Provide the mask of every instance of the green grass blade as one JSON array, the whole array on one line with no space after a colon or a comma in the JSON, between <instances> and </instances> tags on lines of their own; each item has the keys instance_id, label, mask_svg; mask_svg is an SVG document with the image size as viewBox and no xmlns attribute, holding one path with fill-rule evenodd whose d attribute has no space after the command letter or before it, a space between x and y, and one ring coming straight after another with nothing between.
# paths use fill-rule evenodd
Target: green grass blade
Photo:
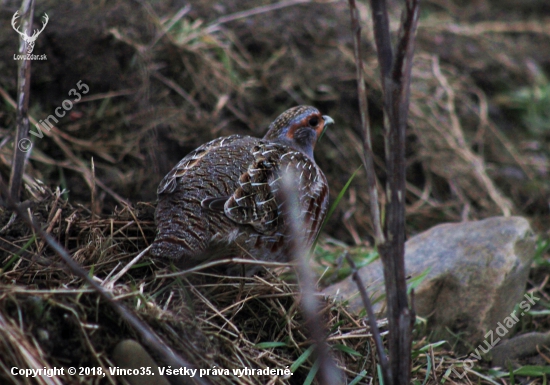
<instances>
[{"instance_id":1,"label":"green grass blade","mask_svg":"<svg viewBox=\"0 0 550 385\"><path fill-rule=\"evenodd\" d=\"M309 372L304 382L304 385L311 385L314 379L315 379L315 375L317 374L320 364L319 360L316 360L316 361Z\"/></svg>"},{"instance_id":2,"label":"green grass blade","mask_svg":"<svg viewBox=\"0 0 550 385\"><path fill-rule=\"evenodd\" d=\"M422 384L422 385L426 385L427 382L430 376L432 363L431 364L431 359L429 355L427 353L426 357L427 359L427 363L426 376Z\"/></svg>"},{"instance_id":3,"label":"green grass blade","mask_svg":"<svg viewBox=\"0 0 550 385\"><path fill-rule=\"evenodd\" d=\"M425 279L430 272L432 268L433 267L429 267L426 269L421 273L417 276L414 277L409 280L407 290L407 294L410 295L412 289L416 289Z\"/></svg>"},{"instance_id":4,"label":"green grass blade","mask_svg":"<svg viewBox=\"0 0 550 385\"><path fill-rule=\"evenodd\" d=\"M292 365L289 370L293 373L307 360L315 348L315 344L311 346L301 354L298 358Z\"/></svg>"},{"instance_id":5,"label":"green grass blade","mask_svg":"<svg viewBox=\"0 0 550 385\"><path fill-rule=\"evenodd\" d=\"M1 269L0 272L4 272L8 270L15 261L19 258L21 253L29 248L30 245L35 241L36 237L34 234L12 257L11 257Z\"/></svg>"},{"instance_id":6,"label":"green grass blade","mask_svg":"<svg viewBox=\"0 0 550 385\"><path fill-rule=\"evenodd\" d=\"M321 233L329 219L330 219L337 207L339 203L347 191L353 180L360 169L361 169L362 165L361 164L354 172L350 177L342 189L339 193L336 199L332 204L322 224L315 240L312 246L313 251L318 241L319 234Z\"/></svg>"},{"instance_id":7,"label":"green grass blade","mask_svg":"<svg viewBox=\"0 0 550 385\"><path fill-rule=\"evenodd\" d=\"M348 384L351 385L355 385L359 383L359 381L360 381L366 376L367 372L366 370L363 370Z\"/></svg>"},{"instance_id":8,"label":"green grass blade","mask_svg":"<svg viewBox=\"0 0 550 385\"><path fill-rule=\"evenodd\" d=\"M351 348L345 345L341 344L336 344L331 347L337 350L341 351L348 354L352 356L356 356L361 357L362 355L362 354Z\"/></svg>"},{"instance_id":9,"label":"green grass blade","mask_svg":"<svg viewBox=\"0 0 550 385\"><path fill-rule=\"evenodd\" d=\"M384 381L383 377L382 370L379 364L376 365L377 369L377 374L379 382L380 385L384 385Z\"/></svg>"},{"instance_id":10,"label":"green grass blade","mask_svg":"<svg viewBox=\"0 0 550 385\"><path fill-rule=\"evenodd\" d=\"M523 376L536 377L540 377L546 374L550 374L550 366L535 366L528 365L518 368L512 372L516 375Z\"/></svg>"},{"instance_id":11,"label":"green grass blade","mask_svg":"<svg viewBox=\"0 0 550 385\"><path fill-rule=\"evenodd\" d=\"M265 349L281 347L285 347L289 346L285 343L283 342L262 342L264 343L259 343L255 345L258 348Z\"/></svg>"}]
</instances>

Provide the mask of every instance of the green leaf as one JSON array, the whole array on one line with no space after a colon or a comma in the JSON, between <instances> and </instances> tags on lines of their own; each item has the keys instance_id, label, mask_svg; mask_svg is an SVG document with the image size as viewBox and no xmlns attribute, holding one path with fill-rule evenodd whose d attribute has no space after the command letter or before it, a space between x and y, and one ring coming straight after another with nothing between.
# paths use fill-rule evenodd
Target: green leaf
<instances>
[{"instance_id":1,"label":"green leaf","mask_svg":"<svg viewBox=\"0 0 550 385\"><path fill-rule=\"evenodd\" d=\"M382 370L379 364L377 364L377 373L380 385L384 385L384 379L382 374Z\"/></svg>"},{"instance_id":2,"label":"green leaf","mask_svg":"<svg viewBox=\"0 0 550 385\"><path fill-rule=\"evenodd\" d=\"M318 360L316 360L304 382L304 385L311 385L318 371L320 365L320 361Z\"/></svg>"},{"instance_id":3,"label":"green leaf","mask_svg":"<svg viewBox=\"0 0 550 385\"><path fill-rule=\"evenodd\" d=\"M495 385L501 385L500 383L495 381L489 377L482 374L476 371L469 369L468 372L469 374L474 375L475 375L480 378Z\"/></svg>"},{"instance_id":4,"label":"green leaf","mask_svg":"<svg viewBox=\"0 0 550 385\"><path fill-rule=\"evenodd\" d=\"M339 350L350 355L355 356L361 357L362 355L362 354L351 348L345 345L341 344L336 344L332 346L334 349Z\"/></svg>"},{"instance_id":5,"label":"green leaf","mask_svg":"<svg viewBox=\"0 0 550 385\"><path fill-rule=\"evenodd\" d=\"M509 377L514 378L515 375L523 376L536 377L541 377L550 374L550 366L531 366L527 365L519 368L515 370L511 370L507 372L494 370L491 370L487 373L497 378Z\"/></svg>"},{"instance_id":6,"label":"green leaf","mask_svg":"<svg viewBox=\"0 0 550 385\"><path fill-rule=\"evenodd\" d=\"M442 341L435 342L427 345L421 348L420 351L423 352L427 351L430 347L436 348L443 345L448 342L446 340L442 340Z\"/></svg>"},{"instance_id":7,"label":"green leaf","mask_svg":"<svg viewBox=\"0 0 550 385\"><path fill-rule=\"evenodd\" d=\"M441 341L440 341L429 344L426 345L421 348L414 351L412 353L413 358L419 357L420 353L424 353L430 350L430 348L434 348L434 349L448 342L444 340L443 340Z\"/></svg>"},{"instance_id":8,"label":"green leaf","mask_svg":"<svg viewBox=\"0 0 550 385\"><path fill-rule=\"evenodd\" d=\"M431 267L429 267L426 269L421 273L417 276L410 279L408 283L407 294L409 294L409 296L412 289L416 289L424 280L431 270Z\"/></svg>"},{"instance_id":9,"label":"green leaf","mask_svg":"<svg viewBox=\"0 0 550 385\"><path fill-rule=\"evenodd\" d=\"M8 270L11 266L19 257L22 252L28 249L31 244L36 241L36 235L33 235L10 259L6 262L0 271L0 272L4 272Z\"/></svg>"},{"instance_id":10,"label":"green leaf","mask_svg":"<svg viewBox=\"0 0 550 385\"><path fill-rule=\"evenodd\" d=\"M69 193L68 185L65 177L64 172L62 167L59 167L59 181L60 179L59 185L60 185L62 189L62 193L63 199L67 201L69 200L69 196L68 191Z\"/></svg>"},{"instance_id":11,"label":"green leaf","mask_svg":"<svg viewBox=\"0 0 550 385\"><path fill-rule=\"evenodd\" d=\"M546 310L531 310L526 313L532 316L543 316L550 315L550 309Z\"/></svg>"},{"instance_id":12,"label":"green leaf","mask_svg":"<svg viewBox=\"0 0 550 385\"><path fill-rule=\"evenodd\" d=\"M513 371L514 374L517 375L523 376L538 377L542 376L546 374L550 374L550 366L523 366Z\"/></svg>"},{"instance_id":13,"label":"green leaf","mask_svg":"<svg viewBox=\"0 0 550 385\"><path fill-rule=\"evenodd\" d=\"M348 384L351 385L355 385L359 383L359 381L360 381L366 376L367 372L366 370L363 370Z\"/></svg>"},{"instance_id":14,"label":"green leaf","mask_svg":"<svg viewBox=\"0 0 550 385\"><path fill-rule=\"evenodd\" d=\"M263 342L255 345L255 347L262 349L276 348L279 347L285 347L289 346L285 343L283 342Z\"/></svg>"},{"instance_id":15,"label":"green leaf","mask_svg":"<svg viewBox=\"0 0 550 385\"><path fill-rule=\"evenodd\" d=\"M431 359L429 355L426 355L427 361L426 376L422 384L422 385L426 385L427 382L429 378L431 371L431 365L432 367Z\"/></svg>"},{"instance_id":16,"label":"green leaf","mask_svg":"<svg viewBox=\"0 0 550 385\"><path fill-rule=\"evenodd\" d=\"M510 385L515 385L515 378L514 373L512 369L512 365L509 361L508 365L509 369L509 375Z\"/></svg>"},{"instance_id":17,"label":"green leaf","mask_svg":"<svg viewBox=\"0 0 550 385\"><path fill-rule=\"evenodd\" d=\"M290 368L290 371L293 373L307 360L315 348L315 344L311 346L300 355Z\"/></svg>"},{"instance_id":18,"label":"green leaf","mask_svg":"<svg viewBox=\"0 0 550 385\"><path fill-rule=\"evenodd\" d=\"M336 324L332 326L329 332L330 333L332 333L336 331L339 327L345 323L345 322L346 321L342 320L336 323Z\"/></svg>"}]
</instances>

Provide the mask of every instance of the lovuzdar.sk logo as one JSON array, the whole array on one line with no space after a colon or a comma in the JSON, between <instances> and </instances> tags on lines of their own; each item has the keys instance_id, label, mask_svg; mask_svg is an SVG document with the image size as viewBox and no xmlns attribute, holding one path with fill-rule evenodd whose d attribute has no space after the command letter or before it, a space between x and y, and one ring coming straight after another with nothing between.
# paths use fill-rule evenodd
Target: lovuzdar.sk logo
<instances>
[{"instance_id":1,"label":"lovuzdar.sk logo","mask_svg":"<svg viewBox=\"0 0 550 385\"><path fill-rule=\"evenodd\" d=\"M32 53L35 45L35 41L45 28L48 23L49 19L48 15L45 13L43 17L42 27L40 30L36 29L34 30L32 35L30 36L24 31L20 31L16 25L16 21L20 16L18 11L16 11L12 18L11 24L13 28L22 38L27 44L27 50L26 54L22 55L18 55L14 54L14 60L47 60L46 54L38 55L33 55Z\"/></svg>"}]
</instances>

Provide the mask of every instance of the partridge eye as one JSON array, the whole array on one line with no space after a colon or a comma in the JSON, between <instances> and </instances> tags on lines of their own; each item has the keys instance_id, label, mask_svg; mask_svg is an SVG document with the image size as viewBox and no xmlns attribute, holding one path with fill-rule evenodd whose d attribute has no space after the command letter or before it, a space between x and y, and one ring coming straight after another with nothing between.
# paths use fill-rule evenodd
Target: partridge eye
<instances>
[{"instance_id":1,"label":"partridge eye","mask_svg":"<svg viewBox=\"0 0 550 385\"><path fill-rule=\"evenodd\" d=\"M309 119L308 123L310 127L315 127L317 126L319 122L319 118L317 117L313 117Z\"/></svg>"}]
</instances>

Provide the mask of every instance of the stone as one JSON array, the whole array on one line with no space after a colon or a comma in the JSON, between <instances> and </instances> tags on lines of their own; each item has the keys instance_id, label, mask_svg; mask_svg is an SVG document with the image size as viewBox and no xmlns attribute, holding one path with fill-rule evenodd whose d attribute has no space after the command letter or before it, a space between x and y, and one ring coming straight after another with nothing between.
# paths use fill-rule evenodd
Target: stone
<instances>
[{"instance_id":1,"label":"stone","mask_svg":"<svg viewBox=\"0 0 550 385\"><path fill-rule=\"evenodd\" d=\"M493 217L483 220L439 225L411 238L405 245L405 264L409 282L420 275L426 274L415 289L415 306L417 315L427 319L434 339L455 340L457 335L465 345L458 344L458 350L464 350L468 344L472 346L483 340L488 330L495 330L511 313L516 305L523 297L530 266L535 253L536 241L534 234L527 220L521 217ZM347 300L352 311L359 311L364 307L352 278L348 278L325 289L324 294ZM360 269L359 273L372 299L384 294L382 262L377 260L371 264ZM383 312L385 305L380 303L375 306L375 312Z\"/></svg>"},{"instance_id":2,"label":"stone","mask_svg":"<svg viewBox=\"0 0 550 385\"><path fill-rule=\"evenodd\" d=\"M123 370L129 370L134 373L139 373L122 376L132 385L171 385L165 376L159 375L159 368L157 364L141 344L134 340L129 339L121 341L117 344L112 354L112 358L114 363Z\"/></svg>"},{"instance_id":3,"label":"stone","mask_svg":"<svg viewBox=\"0 0 550 385\"><path fill-rule=\"evenodd\" d=\"M532 332L517 336L498 345L491 351L492 355L492 366L495 367L508 368L511 363L515 367L524 363L519 361L530 356L536 356L541 362L532 364L544 365L544 359L538 354L538 350L543 351L548 351L545 349L550 348L550 331L544 333L538 332Z\"/></svg>"}]
</instances>

